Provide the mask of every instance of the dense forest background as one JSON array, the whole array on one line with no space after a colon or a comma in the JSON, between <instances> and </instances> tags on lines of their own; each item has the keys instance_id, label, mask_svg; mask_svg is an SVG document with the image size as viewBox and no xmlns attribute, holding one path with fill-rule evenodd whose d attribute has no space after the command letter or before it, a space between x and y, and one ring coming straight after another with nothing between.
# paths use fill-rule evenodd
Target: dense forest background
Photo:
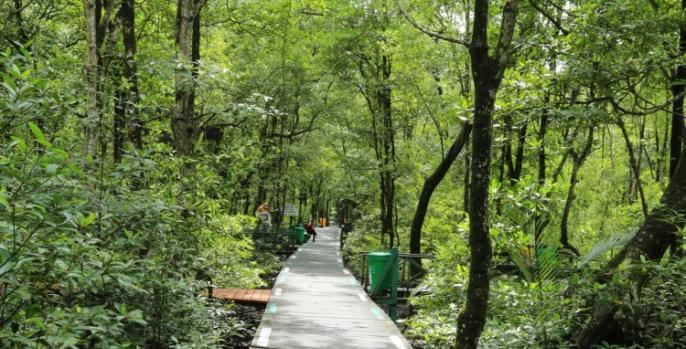
<instances>
[{"instance_id":1,"label":"dense forest background","mask_svg":"<svg viewBox=\"0 0 686 349\"><path fill-rule=\"evenodd\" d=\"M686 264L683 246L686 199L684 105L686 74L686 0L378 0L370 1L274 0L2 0L0 8L0 348L232 348L229 338L249 335L232 305L202 296L206 287L266 287L282 260L253 242L254 211L261 202L270 202L275 230L294 223L278 209L291 202L300 208L300 220L335 216L342 202L348 203L353 227L343 251L350 261L359 252L399 246L400 250L437 256L424 264L423 278L404 323L405 335L424 348L686 348Z\"/></svg>"}]
</instances>

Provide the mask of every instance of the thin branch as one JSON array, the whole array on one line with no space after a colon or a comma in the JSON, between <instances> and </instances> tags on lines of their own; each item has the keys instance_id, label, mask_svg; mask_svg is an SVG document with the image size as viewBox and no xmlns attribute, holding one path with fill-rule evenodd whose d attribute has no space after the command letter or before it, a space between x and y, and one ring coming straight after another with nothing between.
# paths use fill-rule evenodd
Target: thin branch
<instances>
[{"instance_id":1,"label":"thin branch","mask_svg":"<svg viewBox=\"0 0 686 349\"><path fill-rule=\"evenodd\" d=\"M458 44L462 45L469 49L470 47L470 43L460 39L442 34L442 33L430 30L421 26L406 12L404 8L400 5L399 0L396 1L397 6L404 18L414 27L427 35L436 39Z\"/></svg>"},{"instance_id":2,"label":"thin branch","mask_svg":"<svg viewBox=\"0 0 686 349\"><path fill-rule=\"evenodd\" d=\"M414 86L415 87L424 107L432 120L436 128L440 143L441 147L441 159L445 158L444 138L442 130L440 123L429 106L424 95L421 90L418 84L415 83Z\"/></svg>"},{"instance_id":3,"label":"thin branch","mask_svg":"<svg viewBox=\"0 0 686 349\"><path fill-rule=\"evenodd\" d=\"M291 139L295 138L300 135L316 130L318 129L313 127L308 127L308 128L298 131L293 132L288 134L274 133L269 134L267 137L272 138L276 138Z\"/></svg>"},{"instance_id":4,"label":"thin branch","mask_svg":"<svg viewBox=\"0 0 686 349\"><path fill-rule=\"evenodd\" d=\"M501 30L495 52L495 59L499 66L499 75L502 75L507 65L511 55L511 45L514 34L517 15L518 0L507 0L503 7L502 14L501 27L500 25Z\"/></svg>"},{"instance_id":5,"label":"thin branch","mask_svg":"<svg viewBox=\"0 0 686 349\"><path fill-rule=\"evenodd\" d=\"M33 1L29 1L29 2L22 4L23 5L19 8L11 9L10 12L11 15L16 15L22 12L31 5L33 4Z\"/></svg>"},{"instance_id":6,"label":"thin branch","mask_svg":"<svg viewBox=\"0 0 686 349\"><path fill-rule=\"evenodd\" d=\"M541 14L547 19L565 36L569 34L570 32L569 30L565 29L559 21L549 14L534 1L536 0L529 0L528 2Z\"/></svg>"},{"instance_id":7,"label":"thin branch","mask_svg":"<svg viewBox=\"0 0 686 349\"><path fill-rule=\"evenodd\" d=\"M686 93L685 91L659 105L655 105L654 107L648 108L642 111L627 110L620 105L620 102L613 98L609 97L605 97L602 99L609 101L615 110L627 115L644 116L651 115L659 111L665 111L669 110L669 105L679 98L683 97Z\"/></svg>"},{"instance_id":8,"label":"thin branch","mask_svg":"<svg viewBox=\"0 0 686 349\"><path fill-rule=\"evenodd\" d=\"M562 13L563 13L569 17L574 17L573 14L562 6L559 5L554 2L556 1L550 1L549 4L553 7L554 7L559 11ZM545 2L548 3L548 1Z\"/></svg>"}]
</instances>

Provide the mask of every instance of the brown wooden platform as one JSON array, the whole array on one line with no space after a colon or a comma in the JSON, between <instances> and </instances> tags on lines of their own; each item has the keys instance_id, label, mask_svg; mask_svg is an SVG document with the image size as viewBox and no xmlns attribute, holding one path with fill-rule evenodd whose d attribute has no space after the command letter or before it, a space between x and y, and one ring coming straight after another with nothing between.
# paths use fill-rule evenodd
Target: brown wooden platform
<instances>
[{"instance_id":1,"label":"brown wooden platform","mask_svg":"<svg viewBox=\"0 0 686 349\"><path fill-rule=\"evenodd\" d=\"M212 292L213 299L214 298L232 300L236 302L253 303L259 303L264 304L268 303L271 296L271 289L241 289L231 288L227 289L215 288Z\"/></svg>"}]
</instances>

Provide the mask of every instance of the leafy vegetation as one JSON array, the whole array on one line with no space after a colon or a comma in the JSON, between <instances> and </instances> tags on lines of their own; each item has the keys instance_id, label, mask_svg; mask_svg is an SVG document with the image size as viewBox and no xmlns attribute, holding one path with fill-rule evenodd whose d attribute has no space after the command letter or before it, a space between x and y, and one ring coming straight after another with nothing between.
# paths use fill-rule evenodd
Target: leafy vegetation
<instances>
[{"instance_id":1,"label":"leafy vegetation","mask_svg":"<svg viewBox=\"0 0 686 349\"><path fill-rule=\"evenodd\" d=\"M421 348L678 348L686 346L684 236L686 209L686 130L683 116L686 73L686 3L670 0L614 0L334 1L100 0L14 0L0 3L0 230L0 348L232 348L250 339L250 326L236 305L207 297L207 287L269 288L287 248L256 233L255 209L263 202L271 203L272 235L284 240L284 230L299 221L324 218L353 226L342 251L356 275L367 273L357 265L358 253L398 246L402 252L431 254L412 293L406 334ZM284 217L286 203L298 207L298 217Z\"/></svg>"}]
</instances>

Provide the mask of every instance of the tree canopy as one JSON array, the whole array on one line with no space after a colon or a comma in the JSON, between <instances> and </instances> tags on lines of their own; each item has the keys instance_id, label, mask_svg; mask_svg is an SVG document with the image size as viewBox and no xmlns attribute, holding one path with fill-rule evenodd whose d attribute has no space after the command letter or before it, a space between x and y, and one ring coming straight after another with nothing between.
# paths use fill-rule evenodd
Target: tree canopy
<instances>
[{"instance_id":1,"label":"tree canopy","mask_svg":"<svg viewBox=\"0 0 686 349\"><path fill-rule=\"evenodd\" d=\"M255 211L263 202L271 205L270 237L286 236L296 223L340 224L348 231L342 253L354 274L364 276L359 253L397 247L403 252L436 257L410 267L414 277L401 326L416 348L681 348L686 346L686 265L683 242L686 219L686 137L684 110L686 71L686 0L473 0L273 1L183 0L10 0L0 3L0 223L0 348L238 348L251 331L233 304L208 297L208 287L270 288L284 260L284 247L263 236ZM298 208L297 216L285 215L286 206Z\"/></svg>"}]
</instances>

